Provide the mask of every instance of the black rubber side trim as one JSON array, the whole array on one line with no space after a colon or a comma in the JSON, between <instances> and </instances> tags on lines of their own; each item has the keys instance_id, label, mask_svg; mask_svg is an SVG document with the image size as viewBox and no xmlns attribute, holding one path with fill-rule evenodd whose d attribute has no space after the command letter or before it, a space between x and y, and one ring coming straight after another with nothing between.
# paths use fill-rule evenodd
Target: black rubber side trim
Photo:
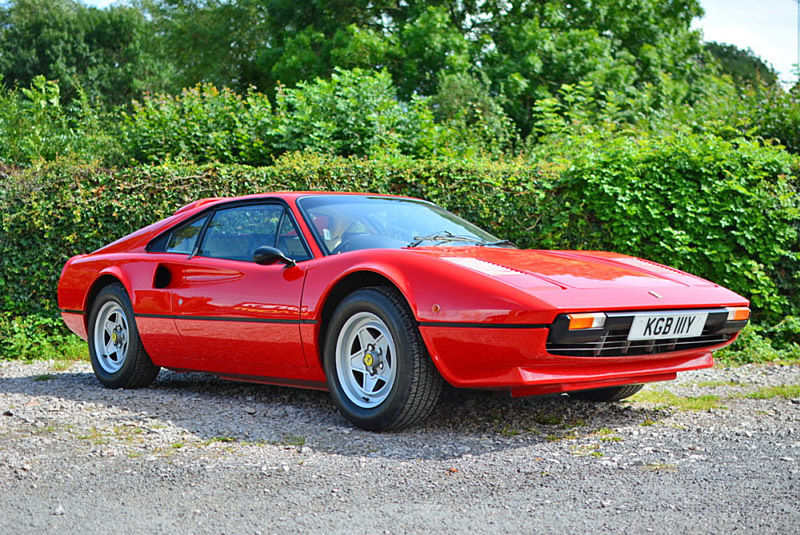
<instances>
[{"instance_id":1,"label":"black rubber side trim","mask_svg":"<svg viewBox=\"0 0 800 535\"><path fill-rule=\"evenodd\" d=\"M288 379L277 377L251 375L241 374L219 373L211 373L221 379L227 380L249 382L263 384L269 384L327 391L328 386L326 381L319 381L296 379Z\"/></svg>"},{"instance_id":2,"label":"black rubber side trim","mask_svg":"<svg viewBox=\"0 0 800 535\"><path fill-rule=\"evenodd\" d=\"M157 314L135 314L136 317L147 318L157 318L179 320L214 321L236 322L255 323L291 324L316 324L318 320L298 320L288 319L266 318L228 318L224 317L171 315Z\"/></svg>"},{"instance_id":3,"label":"black rubber side trim","mask_svg":"<svg viewBox=\"0 0 800 535\"><path fill-rule=\"evenodd\" d=\"M476 323L448 322L419 322L419 325L425 327L441 327L464 328L495 329L542 329L549 328L550 324L498 324Z\"/></svg>"},{"instance_id":4,"label":"black rubber side trim","mask_svg":"<svg viewBox=\"0 0 800 535\"><path fill-rule=\"evenodd\" d=\"M60 309L59 309L61 313L65 313L76 314L85 315L86 313L85 311L81 310Z\"/></svg>"}]
</instances>

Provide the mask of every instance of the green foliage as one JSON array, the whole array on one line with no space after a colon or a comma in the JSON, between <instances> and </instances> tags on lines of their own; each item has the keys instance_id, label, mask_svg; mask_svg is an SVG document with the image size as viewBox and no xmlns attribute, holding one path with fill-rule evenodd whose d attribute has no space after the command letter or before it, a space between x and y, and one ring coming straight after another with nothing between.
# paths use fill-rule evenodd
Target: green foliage
<instances>
[{"instance_id":1,"label":"green foliage","mask_svg":"<svg viewBox=\"0 0 800 535\"><path fill-rule=\"evenodd\" d=\"M28 334L53 328L35 318L51 318L55 311L53 292L61 264L73 253L89 251L146 224L199 197L281 189L323 189L401 193L428 198L523 246L615 250L660 261L711 279L753 299L760 330L742 336L736 356L751 351L754 359L773 360L797 352L800 273L798 167L800 107L797 94L784 92L761 61L748 51L702 42L690 22L701 13L698 0L634 0L503 2L406 1L401 3L274 0L140 0L98 11L71 0L13 0L0 4L0 83L0 177L0 311L6 312L1 335L19 346ZM32 324L13 323L32 313Z\"/></svg>"},{"instance_id":2,"label":"green foliage","mask_svg":"<svg viewBox=\"0 0 800 535\"><path fill-rule=\"evenodd\" d=\"M182 91L180 96L172 97L168 95L145 95L141 101L134 101L132 113L122 113L122 121L119 127L119 137L124 148L126 157L141 162L162 162L177 159L202 163L212 161L227 163L243 162L256 165L270 163L273 147L270 137L274 128L274 119L269 101L266 96L251 90L243 97L228 89L218 90L211 84L203 84Z\"/></svg>"},{"instance_id":3,"label":"green foliage","mask_svg":"<svg viewBox=\"0 0 800 535\"><path fill-rule=\"evenodd\" d=\"M519 137L510 118L505 113L497 98L493 97L484 83L465 73L441 75L438 92L430 100L431 108L438 123L446 127L449 137L447 144L463 153L468 148L493 154L511 154L519 143Z\"/></svg>"},{"instance_id":4,"label":"green foliage","mask_svg":"<svg viewBox=\"0 0 800 535\"><path fill-rule=\"evenodd\" d=\"M680 131L660 135L637 132L618 133L598 126L581 131L561 131L558 135L548 134L532 154L538 160L559 159L569 166L561 177L561 196L565 207L560 217L562 225L544 229L543 244L549 247L604 249L641 256L700 275L748 296L764 317L776 322L786 311L797 310L796 274L800 268L798 174L798 161L778 147L742 139L730 141L710 134L698 135ZM567 127L564 118L556 127Z\"/></svg>"},{"instance_id":5,"label":"green foliage","mask_svg":"<svg viewBox=\"0 0 800 535\"><path fill-rule=\"evenodd\" d=\"M734 344L717 353L716 357L723 362L734 364L777 362L789 363L794 362L800 362L800 316L787 316L775 325L751 324L746 327Z\"/></svg>"},{"instance_id":6,"label":"green foliage","mask_svg":"<svg viewBox=\"0 0 800 535\"><path fill-rule=\"evenodd\" d=\"M667 114L650 121L649 129L659 130L670 129L677 125L688 127L696 132L713 133L730 139L741 137L772 140L784 146L790 153L800 154L800 93L794 91L786 92L779 85L769 86L755 84L736 87L724 79L711 78L703 86L704 97L692 106L676 107Z\"/></svg>"},{"instance_id":7,"label":"green foliage","mask_svg":"<svg viewBox=\"0 0 800 535\"><path fill-rule=\"evenodd\" d=\"M51 80L59 80L64 93L65 101L84 95L91 101L115 104L125 103L145 87L159 89L164 71L150 52L151 44L144 38L147 21L139 9L123 6L115 6L102 10L84 5L74 0L14 0L0 4L0 71L7 83L30 84L39 75Z\"/></svg>"},{"instance_id":8,"label":"green foliage","mask_svg":"<svg viewBox=\"0 0 800 535\"><path fill-rule=\"evenodd\" d=\"M715 354L716 359L725 363L738 365L750 363L791 362L800 362L800 343L793 341L789 337L785 337L779 328L750 324L742 332L737 340L730 346ZM797 331L793 334L797 337Z\"/></svg>"},{"instance_id":9,"label":"green foliage","mask_svg":"<svg viewBox=\"0 0 800 535\"><path fill-rule=\"evenodd\" d=\"M757 126L759 135L765 138L774 138L791 152L795 154L800 154L800 92L784 92L778 87L764 92L752 91L748 94L745 105L753 123Z\"/></svg>"},{"instance_id":10,"label":"green foliage","mask_svg":"<svg viewBox=\"0 0 800 535\"><path fill-rule=\"evenodd\" d=\"M391 78L386 71L371 73L357 69L346 71L337 69L328 80L318 79L311 83L303 82L293 89L279 91L276 108L276 144L279 149L292 151L309 149L316 152L344 155L367 155L380 148L423 156L432 152L434 148L436 133L433 117L424 100L415 99L407 106L397 100Z\"/></svg>"},{"instance_id":11,"label":"green foliage","mask_svg":"<svg viewBox=\"0 0 800 535\"><path fill-rule=\"evenodd\" d=\"M18 359L22 360L47 359L57 360L67 358L81 359L85 350L85 343L72 334L67 334L61 321L51 316L32 315L24 316L14 316L0 311L0 359Z\"/></svg>"},{"instance_id":12,"label":"green foliage","mask_svg":"<svg viewBox=\"0 0 800 535\"><path fill-rule=\"evenodd\" d=\"M89 160L99 157L111 158L118 151L109 131L103 115L90 105L83 93L79 93L79 98L64 106L61 101L59 85L38 75L32 81L29 88L10 89L0 86L0 140L0 163L11 165L27 164L39 160L54 160L63 156L79 157Z\"/></svg>"},{"instance_id":13,"label":"green foliage","mask_svg":"<svg viewBox=\"0 0 800 535\"><path fill-rule=\"evenodd\" d=\"M736 46L712 41L704 43L704 47L719 63L721 72L731 76L737 86L760 84L768 86L775 86L779 83L777 73L750 49L744 50L737 48Z\"/></svg>"},{"instance_id":14,"label":"green foliage","mask_svg":"<svg viewBox=\"0 0 800 535\"><path fill-rule=\"evenodd\" d=\"M116 170L62 163L12 171L3 177L0 200L2 215L0 242L2 310L18 314L55 312L54 291L61 264L71 255L92 250L168 214L180 206L201 197L235 195L274 190L331 190L388 192L427 198L524 247L602 249L633 254L682 268L749 296L762 318L773 320L797 310L796 289L780 285L776 265L797 272L798 197L789 178L791 158L778 149L749 142L734 144L714 137L680 134L659 138L603 138L590 134L572 141L575 151L568 163L527 163L520 159L499 161L452 159L416 160L389 153L372 160L290 152L269 167L167 165Z\"/></svg>"},{"instance_id":15,"label":"green foliage","mask_svg":"<svg viewBox=\"0 0 800 535\"><path fill-rule=\"evenodd\" d=\"M220 91L208 83L184 90L180 96L146 95L141 102L134 102L132 113L123 113L119 134L126 156L139 162L164 162L175 160L265 165L284 151L310 150L322 153L365 156L379 150L419 155L429 154L437 150L437 141L445 130L436 125L425 100L417 98L408 104L397 101L391 79L386 72L371 73L355 69L351 71L336 70L330 78L300 84L294 88L281 88L277 95L274 113L266 95L250 90L244 98L228 89Z\"/></svg>"},{"instance_id":16,"label":"green foliage","mask_svg":"<svg viewBox=\"0 0 800 535\"><path fill-rule=\"evenodd\" d=\"M640 90L654 96L649 102L661 110L673 104L696 101L693 83L713 72L697 32L690 29L692 19L702 14L698 0L635 0L505 2L455 2L451 0L408 1L403 3L275 0L241 0L235 3L218 0L142 0L156 46L163 49L162 60L173 62L177 87L209 82L244 92L251 84L270 95L282 84L290 87L335 73L335 68L385 70L391 75L401 100L411 101L414 95L431 96L441 92L443 76L467 74L483 81L523 135L532 129L531 111L536 100L554 97L562 85L590 81L605 94L613 91L624 94L629 102L636 102Z\"/></svg>"}]
</instances>

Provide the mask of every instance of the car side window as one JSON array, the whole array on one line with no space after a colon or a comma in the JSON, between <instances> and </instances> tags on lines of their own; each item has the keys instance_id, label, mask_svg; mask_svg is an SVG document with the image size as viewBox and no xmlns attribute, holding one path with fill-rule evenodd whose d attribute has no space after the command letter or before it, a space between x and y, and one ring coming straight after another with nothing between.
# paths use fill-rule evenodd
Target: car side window
<instances>
[{"instance_id":1,"label":"car side window","mask_svg":"<svg viewBox=\"0 0 800 535\"><path fill-rule=\"evenodd\" d=\"M194 250L198 238L208 216L203 216L171 230L161 235L150 243L147 248L147 252L165 252L183 254L191 254Z\"/></svg>"},{"instance_id":2,"label":"car side window","mask_svg":"<svg viewBox=\"0 0 800 535\"><path fill-rule=\"evenodd\" d=\"M164 252L186 254L191 254L195 247L197 240L207 218L203 217L184 226L174 230L170 234Z\"/></svg>"},{"instance_id":3,"label":"car side window","mask_svg":"<svg viewBox=\"0 0 800 535\"><path fill-rule=\"evenodd\" d=\"M281 228L279 232L277 248L286 256L297 262L307 260L312 257L305 246L297 228L290 216L286 214L281 223Z\"/></svg>"},{"instance_id":4,"label":"car side window","mask_svg":"<svg viewBox=\"0 0 800 535\"><path fill-rule=\"evenodd\" d=\"M278 229L284 210L283 206L272 204L262 204L258 205L245 205L228 208L220 209L215 212L207 228L198 255L206 257L245 261L252 261L254 251L259 247L265 245L274 246Z\"/></svg>"}]
</instances>

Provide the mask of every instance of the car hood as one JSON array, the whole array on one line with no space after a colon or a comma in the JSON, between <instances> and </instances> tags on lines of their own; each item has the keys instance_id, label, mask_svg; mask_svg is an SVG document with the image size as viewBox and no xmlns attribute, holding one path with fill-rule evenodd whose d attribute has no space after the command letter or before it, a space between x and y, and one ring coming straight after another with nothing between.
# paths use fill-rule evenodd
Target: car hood
<instances>
[{"instance_id":1,"label":"car hood","mask_svg":"<svg viewBox=\"0 0 800 535\"><path fill-rule=\"evenodd\" d=\"M687 273L639 258L609 252L589 251L528 250L487 247L431 247L416 249L419 253L434 256L444 261L526 288L556 286L566 289L627 289L641 287L653 290L660 288L683 288L691 286L715 287L713 283Z\"/></svg>"}]
</instances>

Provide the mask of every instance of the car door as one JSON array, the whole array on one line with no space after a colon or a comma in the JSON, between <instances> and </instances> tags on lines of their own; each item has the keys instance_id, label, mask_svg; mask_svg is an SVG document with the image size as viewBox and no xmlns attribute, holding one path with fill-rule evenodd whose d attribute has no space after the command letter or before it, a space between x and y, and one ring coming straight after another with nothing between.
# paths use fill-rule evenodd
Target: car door
<instances>
[{"instance_id":1,"label":"car door","mask_svg":"<svg viewBox=\"0 0 800 535\"><path fill-rule=\"evenodd\" d=\"M282 370L306 366L300 336L300 303L306 268L304 261L311 257L296 230L297 226L288 210L282 204L260 202L218 208L211 215L195 252L171 274L178 279L172 283L172 308L178 331L191 352L203 361L202 368L211 371L242 375L281 376ZM283 247L285 253L301 263L290 267L283 264L259 265L252 260L254 250L264 245Z\"/></svg>"},{"instance_id":2,"label":"car door","mask_svg":"<svg viewBox=\"0 0 800 535\"><path fill-rule=\"evenodd\" d=\"M152 266L151 285L140 287L136 293L136 322L144 346L155 363L164 366L182 369L197 369L198 357L189 350L179 333L174 319L172 301L173 285L180 280L172 275L181 271L183 263L195 249L202 231L205 227L209 215L205 213L171 229L151 242L147 248L149 254L148 265Z\"/></svg>"}]
</instances>

